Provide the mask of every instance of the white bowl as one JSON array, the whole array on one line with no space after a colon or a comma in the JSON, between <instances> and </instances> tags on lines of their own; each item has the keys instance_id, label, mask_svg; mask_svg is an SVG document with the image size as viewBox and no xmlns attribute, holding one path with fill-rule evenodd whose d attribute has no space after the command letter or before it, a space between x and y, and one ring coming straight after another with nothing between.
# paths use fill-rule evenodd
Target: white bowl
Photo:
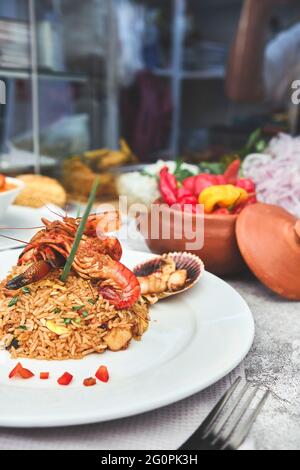
<instances>
[{"instance_id":1,"label":"white bowl","mask_svg":"<svg viewBox=\"0 0 300 470\"><path fill-rule=\"evenodd\" d=\"M0 221L4 217L6 213L8 208L12 205L19 193L25 188L25 183L17 179L9 177L6 178L6 179L8 183L12 184L16 187L14 188L4 192L0 192Z\"/></svg>"}]
</instances>

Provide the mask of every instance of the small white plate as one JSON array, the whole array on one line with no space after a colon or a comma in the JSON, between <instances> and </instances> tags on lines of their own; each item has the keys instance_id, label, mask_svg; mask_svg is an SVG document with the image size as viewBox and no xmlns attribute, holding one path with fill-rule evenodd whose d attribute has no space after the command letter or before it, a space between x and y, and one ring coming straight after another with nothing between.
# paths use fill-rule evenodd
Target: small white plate
<instances>
[{"instance_id":1,"label":"small white plate","mask_svg":"<svg viewBox=\"0 0 300 470\"><path fill-rule=\"evenodd\" d=\"M254 334L254 322L250 309L240 295L224 282L209 273L205 273L198 285L187 293L160 302L151 309L151 323L141 342L132 342L128 350L116 353L106 352L102 355L93 355L80 361L53 362L29 360L21 360L22 364L32 370L37 376L28 381L8 380L8 374L17 362L10 359L7 352L0 352L0 426L15 427L47 427L86 424L111 420L126 417L145 412L174 403L206 388L225 376L243 360L252 345ZM99 383L95 387L86 388L81 384L84 378L92 376L101 364L108 366L111 378L107 384ZM16 262L18 252L2 252L0 256L0 278L5 277L9 268ZM151 255L135 252L127 252L122 261L131 268L144 259L150 259ZM56 379L66 371L72 373L75 379L69 387L63 388L56 383ZM50 371L51 377L49 381L40 381L38 377L40 371Z\"/></svg>"}]
</instances>

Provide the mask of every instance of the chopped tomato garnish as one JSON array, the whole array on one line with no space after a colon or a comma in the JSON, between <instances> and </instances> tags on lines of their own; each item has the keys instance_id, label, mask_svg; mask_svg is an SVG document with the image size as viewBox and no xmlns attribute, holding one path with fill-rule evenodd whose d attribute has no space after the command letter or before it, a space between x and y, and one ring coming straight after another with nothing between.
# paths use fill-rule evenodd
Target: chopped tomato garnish
<instances>
[{"instance_id":1,"label":"chopped tomato garnish","mask_svg":"<svg viewBox=\"0 0 300 470\"><path fill-rule=\"evenodd\" d=\"M72 382L73 378L73 376L67 372L65 372L57 381L59 385L66 386L67 386Z\"/></svg>"},{"instance_id":2,"label":"chopped tomato garnish","mask_svg":"<svg viewBox=\"0 0 300 470\"><path fill-rule=\"evenodd\" d=\"M49 378L49 374L50 376L49 372L41 372L40 375L40 379L43 380L48 380Z\"/></svg>"},{"instance_id":3,"label":"chopped tomato garnish","mask_svg":"<svg viewBox=\"0 0 300 470\"><path fill-rule=\"evenodd\" d=\"M109 374L108 370L106 366L101 366L97 371L95 375L98 380L105 383L109 381Z\"/></svg>"},{"instance_id":4,"label":"chopped tomato garnish","mask_svg":"<svg viewBox=\"0 0 300 470\"><path fill-rule=\"evenodd\" d=\"M22 367L21 363L18 363L14 369L10 372L9 377L10 379L20 374L19 373L19 372Z\"/></svg>"},{"instance_id":5,"label":"chopped tomato garnish","mask_svg":"<svg viewBox=\"0 0 300 470\"><path fill-rule=\"evenodd\" d=\"M92 377L91 377L89 378L88 378L83 381L83 385L87 387L95 386L96 384L96 379Z\"/></svg>"},{"instance_id":6,"label":"chopped tomato garnish","mask_svg":"<svg viewBox=\"0 0 300 470\"><path fill-rule=\"evenodd\" d=\"M9 377L10 379L14 377L19 377L23 379L29 379L33 377L34 375L31 371L25 368L20 364L22 363L18 363L16 367L10 372Z\"/></svg>"}]
</instances>

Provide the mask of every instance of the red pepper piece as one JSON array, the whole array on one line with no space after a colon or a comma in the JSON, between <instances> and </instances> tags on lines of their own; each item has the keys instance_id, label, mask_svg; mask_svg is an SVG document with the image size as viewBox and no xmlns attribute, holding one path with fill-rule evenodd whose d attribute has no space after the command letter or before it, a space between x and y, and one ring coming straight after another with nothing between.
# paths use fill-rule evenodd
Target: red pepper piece
<instances>
[{"instance_id":1,"label":"red pepper piece","mask_svg":"<svg viewBox=\"0 0 300 470\"><path fill-rule=\"evenodd\" d=\"M202 174L196 177L196 180L194 190L194 194L197 198L202 192L202 191L208 187L212 186L215 184L214 179L214 175Z\"/></svg>"},{"instance_id":2,"label":"red pepper piece","mask_svg":"<svg viewBox=\"0 0 300 470\"><path fill-rule=\"evenodd\" d=\"M179 202L181 198L182 199L188 197L194 197L194 195L190 190L185 188L186 187L181 187L183 188L179 188L177 192L177 199Z\"/></svg>"},{"instance_id":3,"label":"red pepper piece","mask_svg":"<svg viewBox=\"0 0 300 470\"><path fill-rule=\"evenodd\" d=\"M72 382L73 378L73 376L67 372L65 372L57 381L59 385L66 386L67 386Z\"/></svg>"},{"instance_id":4,"label":"red pepper piece","mask_svg":"<svg viewBox=\"0 0 300 470\"><path fill-rule=\"evenodd\" d=\"M227 183L225 178L224 175L216 175L215 178L215 184L218 185L226 185Z\"/></svg>"},{"instance_id":5,"label":"red pepper piece","mask_svg":"<svg viewBox=\"0 0 300 470\"><path fill-rule=\"evenodd\" d=\"M246 190L249 193L247 194L255 193L256 191L256 186L253 180L245 178L241 178L236 182L236 186Z\"/></svg>"},{"instance_id":6,"label":"red pepper piece","mask_svg":"<svg viewBox=\"0 0 300 470\"><path fill-rule=\"evenodd\" d=\"M177 199L177 181L175 177L175 176L170 173L167 167L165 167L161 170L160 175L160 179L159 186L161 194L165 202L170 206L171 206L176 203Z\"/></svg>"},{"instance_id":7,"label":"red pepper piece","mask_svg":"<svg viewBox=\"0 0 300 470\"><path fill-rule=\"evenodd\" d=\"M83 384L85 387L89 387L97 385L95 384L97 383L95 378L91 377L90 378L84 379Z\"/></svg>"},{"instance_id":8,"label":"red pepper piece","mask_svg":"<svg viewBox=\"0 0 300 470\"><path fill-rule=\"evenodd\" d=\"M98 380L102 382L108 382L109 378L109 375L108 370L106 366L100 366L95 375Z\"/></svg>"},{"instance_id":9,"label":"red pepper piece","mask_svg":"<svg viewBox=\"0 0 300 470\"><path fill-rule=\"evenodd\" d=\"M182 206L183 205L196 205L197 203L197 198L194 196L189 196L184 197L179 200L179 204Z\"/></svg>"},{"instance_id":10,"label":"red pepper piece","mask_svg":"<svg viewBox=\"0 0 300 470\"><path fill-rule=\"evenodd\" d=\"M241 165L241 161L238 159L237 159L230 164L224 174L224 177L227 184L230 184L235 185L238 179L238 176Z\"/></svg>"},{"instance_id":11,"label":"red pepper piece","mask_svg":"<svg viewBox=\"0 0 300 470\"><path fill-rule=\"evenodd\" d=\"M187 190L188 190L193 194L195 194L195 188L196 176L192 176L187 178L183 181L183 187Z\"/></svg>"},{"instance_id":12,"label":"red pepper piece","mask_svg":"<svg viewBox=\"0 0 300 470\"><path fill-rule=\"evenodd\" d=\"M232 213L226 208L218 208L220 209L216 209L213 213L213 214L218 215L229 215Z\"/></svg>"},{"instance_id":13,"label":"red pepper piece","mask_svg":"<svg viewBox=\"0 0 300 470\"><path fill-rule=\"evenodd\" d=\"M14 377L18 377L24 379L29 379L33 377L34 375L31 371L25 368L20 364L22 363L18 363L14 369L10 372L9 377L10 379Z\"/></svg>"},{"instance_id":14,"label":"red pepper piece","mask_svg":"<svg viewBox=\"0 0 300 470\"><path fill-rule=\"evenodd\" d=\"M49 372L41 372L40 375L40 379L43 380L48 380L50 375Z\"/></svg>"},{"instance_id":15,"label":"red pepper piece","mask_svg":"<svg viewBox=\"0 0 300 470\"><path fill-rule=\"evenodd\" d=\"M257 203L257 199L256 195L249 197L247 201L236 206L233 212L235 214L240 214L243 210L245 208L249 206Z\"/></svg>"}]
</instances>

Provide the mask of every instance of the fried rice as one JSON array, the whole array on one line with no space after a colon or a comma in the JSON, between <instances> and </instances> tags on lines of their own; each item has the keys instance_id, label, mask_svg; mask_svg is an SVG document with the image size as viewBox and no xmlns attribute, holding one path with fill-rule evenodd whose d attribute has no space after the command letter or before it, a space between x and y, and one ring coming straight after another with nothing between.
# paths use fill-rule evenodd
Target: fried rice
<instances>
[{"instance_id":1,"label":"fried rice","mask_svg":"<svg viewBox=\"0 0 300 470\"><path fill-rule=\"evenodd\" d=\"M81 278L73 272L68 278L66 284L60 281L61 270L54 271L41 281L15 292L8 291L5 287L7 281L22 272L25 268L15 267L7 279L0 283L0 345L10 352L12 358L32 358L42 360L55 360L80 359L92 353L102 353L107 350L117 351L127 348L132 339L139 340L148 328L149 318L149 304L141 298L132 308L124 310L117 310L99 295L97 289L88 281Z\"/></svg>"}]
</instances>

